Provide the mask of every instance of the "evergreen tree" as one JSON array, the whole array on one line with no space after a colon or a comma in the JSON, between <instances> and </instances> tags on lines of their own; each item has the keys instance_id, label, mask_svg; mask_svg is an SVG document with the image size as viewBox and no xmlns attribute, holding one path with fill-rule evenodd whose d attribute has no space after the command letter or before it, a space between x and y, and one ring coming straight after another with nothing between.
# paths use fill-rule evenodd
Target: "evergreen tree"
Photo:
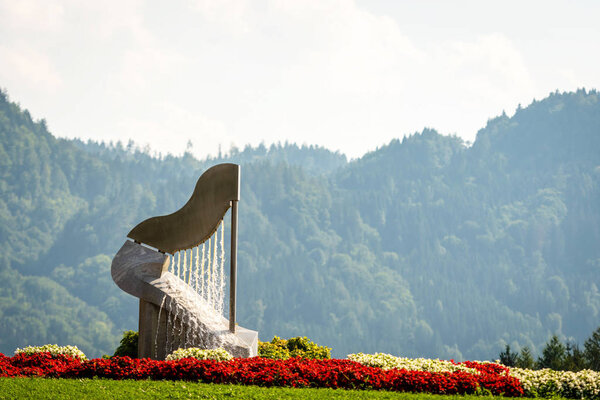
<instances>
[{"instance_id":1,"label":"evergreen tree","mask_svg":"<svg viewBox=\"0 0 600 400\"><path fill-rule=\"evenodd\" d=\"M528 346L524 346L521 350L517 358L515 366L519 368L528 369L533 369L535 366L535 362L530 350Z\"/></svg>"},{"instance_id":2,"label":"evergreen tree","mask_svg":"<svg viewBox=\"0 0 600 400\"><path fill-rule=\"evenodd\" d=\"M564 365L566 356L566 349L564 345L560 340L557 335L553 335L551 339L547 342L544 348L542 353L542 357L539 358L537 363L539 368L549 368L553 370L560 370L564 369Z\"/></svg>"},{"instance_id":3,"label":"evergreen tree","mask_svg":"<svg viewBox=\"0 0 600 400\"><path fill-rule=\"evenodd\" d=\"M584 355L586 363L586 367L593 370L600 371L600 327L598 327L592 334L584 343Z\"/></svg>"},{"instance_id":4,"label":"evergreen tree","mask_svg":"<svg viewBox=\"0 0 600 400\"><path fill-rule=\"evenodd\" d=\"M509 367L513 367L515 366L517 361L518 355L517 353L511 352L510 345L507 344L504 351L499 353L499 357L501 364L502 364Z\"/></svg>"},{"instance_id":5,"label":"evergreen tree","mask_svg":"<svg viewBox=\"0 0 600 400\"><path fill-rule=\"evenodd\" d=\"M578 344L569 342L566 345L566 355L564 363L564 369L570 371L579 371L586 368L586 361L584 356L584 352L579 348Z\"/></svg>"}]
</instances>

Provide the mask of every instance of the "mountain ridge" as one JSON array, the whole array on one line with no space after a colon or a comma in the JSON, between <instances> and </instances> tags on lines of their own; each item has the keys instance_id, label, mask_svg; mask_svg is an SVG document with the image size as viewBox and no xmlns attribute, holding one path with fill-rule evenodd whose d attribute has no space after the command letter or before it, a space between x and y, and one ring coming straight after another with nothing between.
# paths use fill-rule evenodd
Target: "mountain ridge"
<instances>
[{"instance_id":1,"label":"mountain ridge","mask_svg":"<svg viewBox=\"0 0 600 400\"><path fill-rule=\"evenodd\" d=\"M552 334L581 341L595 328L600 318L600 255L595 245L600 241L600 115L597 91L581 91L552 95L508 116L491 119L470 148L458 137L441 135L431 128L392 142L354 161L320 147L289 144L234 150L220 158L197 160L189 154L156 158L134 147L53 138L43 121L33 122L29 113L0 95L0 242L4 251L0 259L0 269L14 284L0 283L0 315L4 321L16 321L15 315L31 315L30 309L14 303L13 297L18 291L22 303L32 304L46 293L69 291L73 299L67 302L103 323L101 330L92 318L82 318L83 324L72 324L63 312L54 326L62 326L62 334L52 336L52 328L34 339L80 345L89 354L111 353L123 329L136 329L136 300L119 291L108 277L110 260L133 225L147 217L175 211L187 200L201 171L218 162L242 163L242 200L240 204L240 323L261 331L261 337L304 335L332 347L339 358L350 352L384 351L404 355L452 358L493 358L508 342L514 349L526 345L535 350ZM22 323L25 330L52 324L40 316L21 321L0 324L0 350L7 353L35 338L17 335L11 324ZM15 280L44 279L45 284L18 285ZM52 316L52 304L42 303L41 309Z\"/></svg>"}]
</instances>

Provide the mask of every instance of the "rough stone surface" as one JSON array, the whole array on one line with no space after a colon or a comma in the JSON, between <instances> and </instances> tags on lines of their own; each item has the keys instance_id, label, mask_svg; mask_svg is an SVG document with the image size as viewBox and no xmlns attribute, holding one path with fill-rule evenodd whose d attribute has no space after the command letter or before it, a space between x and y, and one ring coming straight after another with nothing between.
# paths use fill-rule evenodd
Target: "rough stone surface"
<instances>
[{"instance_id":1,"label":"rough stone surface","mask_svg":"<svg viewBox=\"0 0 600 400\"><path fill-rule=\"evenodd\" d=\"M212 309L204 299L182 280L168 271L168 257L164 254L127 240L113 260L111 270L113 280L124 291L140 299L139 356L161 359L179 347L224 348L235 357L249 357L257 355L258 333L238 326L235 335L228 330L228 320Z\"/></svg>"}]
</instances>

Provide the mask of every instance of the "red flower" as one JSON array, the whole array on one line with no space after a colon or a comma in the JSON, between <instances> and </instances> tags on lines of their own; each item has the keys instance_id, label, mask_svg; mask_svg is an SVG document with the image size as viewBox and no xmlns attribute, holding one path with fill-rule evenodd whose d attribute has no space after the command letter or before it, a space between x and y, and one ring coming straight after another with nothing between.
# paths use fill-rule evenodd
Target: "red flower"
<instances>
[{"instance_id":1,"label":"red flower","mask_svg":"<svg viewBox=\"0 0 600 400\"><path fill-rule=\"evenodd\" d=\"M379 368L365 366L354 361L333 359L315 360L292 358L285 360L276 360L257 357L219 362L212 360L199 360L190 358L173 361L159 361L148 359L132 359L128 357L114 357L110 359L95 359L83 361L65 356L52 356L48 353L40 353L33 355L18 355L10 358L0 354L0 376L41 376L71 378L82 378L101 377L113 379L131 379L180 380L265 386L310 387L383 390L448 394L466 394L476 392L479 387L487 389L495 395L522 396L523 390L518 379L509 376L507 368L494 364L483 364L468 362L462 364L481 372L477 375L464 372L445 372L409 371L402 369L383 370Z\"/></svg>"}]
</instances>

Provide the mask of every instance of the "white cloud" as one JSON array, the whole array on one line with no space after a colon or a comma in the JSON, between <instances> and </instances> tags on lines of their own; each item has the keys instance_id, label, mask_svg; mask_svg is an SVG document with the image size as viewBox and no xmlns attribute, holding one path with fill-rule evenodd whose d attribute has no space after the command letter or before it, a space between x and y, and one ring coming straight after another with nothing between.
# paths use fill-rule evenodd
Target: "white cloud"
<instances>
[{"instance_id":1,"label":"white cloud","mask_svg":"<svg viewBox=\"0 0 600 400\"><path fill-rule=\"evenodd\" d=\"M477 37L472 42L453 42L449 44L448 49L442 49L439 53L437 62L445 62L451 73L450 78L458 79L464 89L468 90L471 96L479 97L485 94L495 97L499 95L502 100L506 100L507 95L512 95L516 91L533 95L534 91L534 85L529 72L520 53L512 42L504 35L497 33Z\"/></svg>"},{"instance_id":2,"label":"white cloud","mask_svg":"<svg viewBox=\"0 0 600 400\"><path fill-rule=\"evenodd\" d=\"M373 15L357 8L352 2L332 2L318 1L315 6L309 9L299 6L302 2L287 2L281 12L293 15L297 21L302 19L299 14L304 13L304 22L308 25L301 25L296 28L302 30L311 29L313 34L306 35L312 39L310 48L306 50L304 59L293 65L285 72L285 79L289 82L297 82L298 86L334 92L339 96L350 94L362 94L399 93L405 81L410 80L411 65L420 62L423 55L401 31L398 25L389 17Z\"/></svg>"},{"instance_id":3,"label":"white cloud","mask_svg":"<svg viewBox=\"0 0 600 400\"><path fill-rule=\"evenodd\" d=\"M193 153L202 158L207 154L216 154L220 145L224 146L230 144L232 138L228 135L225 124L220 121L213 120L205 116L198 110L188 110L173 104L163 102L155 105L151 113L160 117L158 118L134 118L126 117L117 122L118 134L104 139L116 141L124 138L135 138L136 142L144 145L149 144L152 149L163 153L182 154L190 140L193 145Z\"/></svg>"},{"instance_id":4,"label":"white cloud","mask_svg":"<svg viewBox=\"0 0 600 400\"><path fill-rule=\"evenodd\" d=\"M51 61L47 56L32 49L28 49L24 46L20 46L12 47L0 45L0 80L2 80L4 85L8 84L24 86L29 88L43 91L54 95L61 86L63 82L61 77Z\"/></svg>"},{"instance_id":5,"label":"white cloud","mask_svg":"<svg viewBox=\"0 0 600 400\"><path fill-rule=\"evenodd\" d=\"M553 49L553 58L543 58L548 51L535 53L532 43L549 34L548 28L528 42L524 32L536 32L536 22L523 16L527 24L520 36L486 14L486 22L496 25L488 30L484 23L456 33L464 25L477 20L478 15L464 15L459 6L445 8L447 16L435 17L424 3L399 3L398 7L383 3L376 13L370 1L360 5L350 0L226 0L222 1L196 0L158 4L135 0L84 2L74 0L20 1L0 1L0 87L5 87L13 98L45 119L58 135L149 142L155 150L181 152L189 139L195 142L195 150L214 153L219 145L284 141L319 144L357 156L396 137L429 127L471 139L490 117L540 97L557 88L563 90L598 82L596 71L600 59L588 50L584 63L569 62L577 44L563 32L560 43L546 43L545 49ZM597 42L599 28L587 26L584 37L588 44Z\"/></svg>"},{"instance_id":6,"label":"white cloud","mask_svg":"<svg viewBox=\"0 0 600 400\"><path fill-rule=\"evenodd\" d=\"M21 30L50 31L50 32L58 30L63 25L64 9L63 4L59 1L55 1L49 0L45 1L25 0L14 1L12 0L0 0L0 25L13 30Z\"/></svg>"},{"instance_id":7,"label":"white cloud","mask_svg":"<svg viewBox=\"0 0 600 400\"><path fill-rule=\"evenodd\" d=\"M504 110L514 109L521 98L524 104L532 100L536 93L535 81L525 63L523 56L512 41L504 35L497 33L488 35L479 35L468 41L443 41L433 46L427 53L427 60L409 89L410 94L418 96L427 107L427 113L422 116L423 124L435 127L445 133L456 133L468 140L474 140L476 131L484 126L487 119L500 114Z\"/></svg>"},{"instance_id":8,"label":"white cloud","mask_svg":"<svg viewBox=\"0 0 600 400\"><path fill-rule=\"evenodd\" d=\"M251 29L251 24L252 4L247 0L222 0L218 1L208 0L196 0L190 2L192 10L202 17L204 22L212 24L212 26L219 26L224 31L236 35L248 33Z\"/></svg>"}]
</instances>

